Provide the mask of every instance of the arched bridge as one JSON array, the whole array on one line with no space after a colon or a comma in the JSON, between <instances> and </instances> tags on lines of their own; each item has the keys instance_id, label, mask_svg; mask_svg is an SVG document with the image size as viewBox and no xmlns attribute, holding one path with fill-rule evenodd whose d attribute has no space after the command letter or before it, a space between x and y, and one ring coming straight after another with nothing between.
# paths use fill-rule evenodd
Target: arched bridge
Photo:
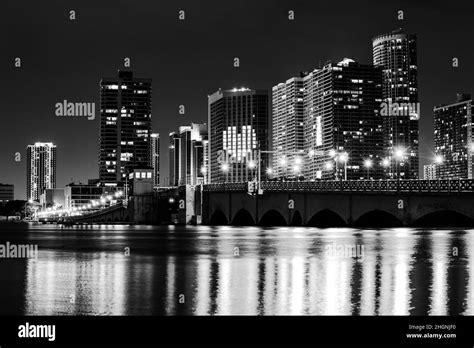
<instances>
[{"instance_id":1,"label":"arched bridge","mask_svg":"<svg viewBox=\"0 0 474 348\"><path fill-rule=\"evenodd\" d=\"M329 227L330 226L364 226L368 227L391 226L474 226L474 180L388 180L289 182L261 182L262 195L248 194L248 183L229 183L204 185L202 203L202 220L204 224L219 225L231 224L236 225L262 225L275 226L284 225Z\"/></svg>"}]
</instances>

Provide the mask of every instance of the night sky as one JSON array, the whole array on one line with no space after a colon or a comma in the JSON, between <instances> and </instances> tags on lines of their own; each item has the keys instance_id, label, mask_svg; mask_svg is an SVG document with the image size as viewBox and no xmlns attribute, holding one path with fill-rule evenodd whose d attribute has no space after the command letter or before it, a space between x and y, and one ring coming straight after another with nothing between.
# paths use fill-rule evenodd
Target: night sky
<instances>
[{"instance_id":1,"label":"night sky","mask_svg":"<svg viewBox=\"0 0 474 348\"><path fill-rule=\"evenodd\" d=\"M98 178L99 94L99 81L102 76L115 76L118 69L124 69L123 60L129 56L135 76L153 78L153 131L161 134L161 176L163 181L168 175L168 133L192 122L207 122L207 96L219 88L246 87L271 90L272 86L306 70L312 70L328 60L339 61L346 56L364 63L372 63L371 37L401 27L418 37L419 96L421 104L420 141L420 165L431 162L433 147L432 109L434 105L453 102L457 92L473 93L474 60L472 45L473 32L472 23L473 9L472 1L393 1L389 2L375 1L230 1L35 1L3 0L0 18L2 49L0 60L1 84L0 182L14 184L16 199L25 199L26 168L26 146L37 141L54 142L58 147L57 187L63 187L72 180L86 182L88 178ZM71 102L96 102L96 119L90 122L84 117L55 117L55 104L66 99ZM22 68L14 68L14 57L22 57ZM233 68L233 57L240 57L241 68ZM186 21L178 21L178 12L185 9ZM295 10L295 21L288 21L288 10ZM452 68L452 57L459 57L459 68ZM186 106L186 115L180 115L177 108L181 104ZM404 10L405 20L397 20L397 10ZM69 20L69 10L76 10L76 21ZM15 162L15 152L22 153L22 162Z\"/></svg>"}]
</instances>

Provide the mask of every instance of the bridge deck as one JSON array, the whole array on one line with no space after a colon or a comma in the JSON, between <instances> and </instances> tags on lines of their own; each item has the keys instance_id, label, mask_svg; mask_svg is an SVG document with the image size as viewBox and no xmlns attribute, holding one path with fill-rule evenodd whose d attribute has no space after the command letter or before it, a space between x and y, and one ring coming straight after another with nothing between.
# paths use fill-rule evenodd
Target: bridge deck
<instances>
[{"instance_id":1,"label":"bridge deck","mask_svg":"<svg viewBox=\"0 0 474 348\"><path fill-rule=\"evenodd\" d=\"M363 180L315 181L299 181L275 182L267 181L261 182L261 188L263 191L276 192L282 191L315 192L351 192L384 193L409 192L416 193L474 193L474 179L444 179L442 180ZM238 183L217 183L204 185L203 190L209 192L215 192L238 191L244 192L248 190L248 182L240 182Z\"/></svg>"}]
</instances>

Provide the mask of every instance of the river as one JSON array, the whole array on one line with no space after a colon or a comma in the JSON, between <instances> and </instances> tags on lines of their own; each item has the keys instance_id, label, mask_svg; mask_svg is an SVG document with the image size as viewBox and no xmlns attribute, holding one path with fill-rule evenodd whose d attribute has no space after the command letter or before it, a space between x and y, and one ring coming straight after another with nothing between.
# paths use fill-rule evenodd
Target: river
<instances>
[{"instance_id":1,"label":"river","mask_svg":"<svg viewBox=\"0 0 474 348\"><path fill-rule=\"evenodd\" d=\"M377 229L283 227L135 226L87 226L61 227L54 225L13 225L0 225L0 244L38 246L37 257L21 258L0 258L0 315L280 315L474 315L474 230L454 229L413 229L409 228Z\"/></svg>"}]
</instances>

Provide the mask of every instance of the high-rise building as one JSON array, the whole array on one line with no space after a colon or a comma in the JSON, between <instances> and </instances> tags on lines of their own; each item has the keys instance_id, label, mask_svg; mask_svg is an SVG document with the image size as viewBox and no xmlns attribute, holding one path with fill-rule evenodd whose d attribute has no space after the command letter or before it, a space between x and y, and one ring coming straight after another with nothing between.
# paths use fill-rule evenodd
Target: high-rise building
<instances>
[{"instance_id":1,"label":"high-rise building","mask_svg":"<svg viewBox=\"0 0 474 348\"><path fill-rule=\"evenodd\" d=\"M134 168L149 166L151 159L150 149L151 119L151 113L152 105L151 100L152 84L151 79L133 77L133 73L129 71L119 71L117 78L102 78L100 85L100 136L99 169L100 183L105 186L123 186L127 172Z\"/></svg>"},{"instance_id":2,"label":"high-rise building","mask_svg":"<svg viewBox=\"0 0 474 348\"><path fill-rule=\"evenodd\" d=\"M56 164L57 157L56 146L52 143L46 143L38 142L33 145L28 145L27 150L27 200L34 200L39 202L40 196L46 188L47 189L56 188Z\"/></svg>"},{"instance_id":3,"label":"high-rise building","mask_svg":"<svg viewBox=\"0 0 474 348\"><path fill-rule=\"evenodd\" d=\"M180 184L181 172L181 157L180 153L181 147L181 139L178 133L172 131L169 135L169 186L177 186Z\"/></svg>"},{"instance_id":4,"label":"high-rise building","mask_svg":"<svg viewBox=\"0 0 474 348\"><path fill-rule=\"evenodd\" d=\"M207 124L199 124L193 123L189 126L183 126L179 127L179 133L170 133L170 184L175 186L180 185L197 185L205 182L204 177L207 172L208 145L208 135Z\"/></svg>"},{"instance_id":5,"label":"high-rise building","mask_svg":"<svg viewBox=\"0 0 474 348\"><path fill-rule=\"evenodd\" d=\"M441 105L434 108L434 132L435 152L440 163L436 167L436 177L442 179L473 179L473 168L474 144L472 128L472 121L473 105L471 96L468 94L458 94L456 102L451 104Z\"/></svg>"},{"instance_id":6,"label":"high-rise building","mask_svg":"<svg viewBox=\"0 0 474 348\"><path fill-rule=\"evenodd\" d=\"M288 80L273 87L272 92L272 149L274 152L271 174L276 177L287 176L287 168L293 168L298 165L295 161L297 157L287 154L293 154L299 152L304 151L304 86L303 72L301 77L295 77ZM286 156L286 160L282 160L282 156Z\"/></svg>"},{"instance_id":7,"label":"high-rise building","mask_svg":"<svg viewBox=\"0 0 474 348\"><path fill-rule=\"evenodd\" d=\"M263 175L268 167L268 154L260 151L269 151L268 139L269 135L268 128L268 92L264 90L253 90L246 88L228 90L219 90L208 97L209 151L210 168L208 173L209 183L228 182L244 182L256 180L259 164ZM259 152L261 155L260 164L258 158Z\"/></svg>"},{"instance_id":8,"label":"high-rise building","mask_svg":"<svg viewBox=\"0 0 474 348\"><path fill-rule=\"evenodd\" d=\"M180 144L181 148L180 152L181 160L181 174L179 182L182 185L188 184L195 185L203 181L203 173L206 173L206 165L204 155L205 154L208 134L207 124L199 124L193 123L189 126L183 126L179 128L179 133L181 141ZM197 181L199 177L201 180Z\"/></svg>"},{"instance_id":9,"label":"high-rise building","mask_svg":"<svg viewBox=\"0 0 474 348\"><path fill-rule=\"evenodd\" d=\"M372 40L373 52L373 62L375 66L380 67L383 71L383 102L381 106L381 112L384 117L384 139L385 155L390 161L386 172L388 177L414 179L418 178L419 164L419 147L418 143L420 110L418 96L417 39L415 35L405 33L400 29L390 33L377 36Z\"/></svg>"},{"instance_id":10,"label":"high-rise building","mask_svg":"<svg viewBox=\"0 0 474 348\"><path fill-rule=\"evenodd\" d=\"M281 84L274 87L273 110L274 154L273 165L276 170L274 174L279 177L285 177L304 174L305 180L326 179L344 179L353 180L371 178L377 179L382 177L383 171L381 165L383 149L382 120L379 111L382 94L381 86L382 80L381 70L371 65L361 64L346 58L337 64L329 62L322 67L311 72L303 74L301 78L294 78L287 81L286 86ZM292 128L288 124L300 125L302 116L303 127L291 132L293 136L304 139L303 146L299 140L287 139L287 129ZM298 154L302 149L304 153ZM284 93L290 91L289 95Z\"/></svg>"},{"instance_id":11,"label":"high-rise building","mask_svg":"<svg viewBox=\"0 0 474 348\"><path fill-rule=\"evenodd\" d=\"M151 147L151 163L150 165L153 169L153 173L154 187L156 187L160 185L160 137L158 133L155 133L151 134L151 143L150 141Z\"/></svg>"}]
</instances>

